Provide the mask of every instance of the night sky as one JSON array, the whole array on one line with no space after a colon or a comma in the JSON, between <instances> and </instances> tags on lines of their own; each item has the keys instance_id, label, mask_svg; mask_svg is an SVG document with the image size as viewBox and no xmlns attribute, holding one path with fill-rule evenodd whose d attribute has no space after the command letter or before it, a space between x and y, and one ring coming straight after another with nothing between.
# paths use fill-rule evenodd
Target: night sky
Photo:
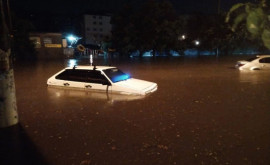
<instances>
[{"instance_id":1,"label":"night sky","mask_svg":"<svg viewBox=\"0 0 270 165\"><path fill-rule=\"evenodd\" d=\"M135 7L141 4L147 0L87 0L10 0L11 8L16 14L37 13L64 14L76 14L96 12L100 11L104 11L112 13L119 11L124 4L128 4ZM195 12L210 13L217 13L218 0L170 0L178 13L191 13ZM222 11L226 11L234 4L241 2L254 2L257 0L221 0L221 7Z\"/></svg>"},{"instance_id":2,"label":"night sky","mask_svg":"<svg viewBox=\"0 0 270 165\"><path fill-rule=\"evenodd\" d=\"M83 14L112 14L116 13L122 9L126 4L135 8L139 8L139 7L148 0L10 0L10 6L11 10L17 18L25 19L31 21L34 25L36 31L62 32L75 33L80 33L76 31L78 31L80 23L79 24L80 19ZM191 14L195 13L212 14L217 14L218 10L218 0L170 0L178 14ZM254 2L257 0L220 0L221 4L221 11L228 11L232 5L241 2Z\"/></svg>"}]
</instances>

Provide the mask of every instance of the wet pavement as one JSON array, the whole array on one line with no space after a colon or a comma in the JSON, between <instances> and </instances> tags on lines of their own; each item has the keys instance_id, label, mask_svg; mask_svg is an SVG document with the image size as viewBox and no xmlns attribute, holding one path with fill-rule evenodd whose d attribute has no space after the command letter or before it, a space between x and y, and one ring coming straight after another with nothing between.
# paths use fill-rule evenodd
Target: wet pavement
<instances>
[{"instance_id":1,"label":"wet pavement","mask_svg":"<svg viewBox=\"0 0 270 165\"><path fill-rule=\"evenodd\" d=\"M227 165L254 164L266 165L270 164L270 71L259 71L241 72L233 68L236 61L243 58L238 56L216 58L212 57L189 58L185 57L149 59L140 60L132 59L124 61L116 60L110 62L133 77L158 83L158 91L144 97L136 97L83 91L48 88L46 84L47 79L68 64L70 60L48 61L41 61L34 63L16 63L15 72L17 103L20 121L19 130L23 136L22 145L17 145L16 137L19 133L9 134L0 132L7 137L13 139L15 144L10 144L15 150L19 148L24 151L22 157L18 150L17 157L21 157L20 161L29 164L74 165L142 165L207 164L223 164ZM6 148L5 152L10 152L4 162L14 162L13 153ZM88 60L81 60L78 64L86 64ZM97 63L102 64L100 59Z\"/></svg>"}]
</instances>

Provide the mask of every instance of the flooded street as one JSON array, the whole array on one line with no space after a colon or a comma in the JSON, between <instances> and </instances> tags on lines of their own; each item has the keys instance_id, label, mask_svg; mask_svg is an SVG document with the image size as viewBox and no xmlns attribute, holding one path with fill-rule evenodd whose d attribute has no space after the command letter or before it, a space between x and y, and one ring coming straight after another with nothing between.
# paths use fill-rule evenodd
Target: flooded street
<instances>
[{"instance_id":1,"label":"flooded street","mask_svg":"<svg viewBox=\"0 0 270 165\"><path fill-rule=\"evenodd\" d=\"M259 71L241 72L233 68L237 60L241 60L241 57L234 56L217 58L213 57L190 58L186 57L137 60L133 59L123 62L116 60L111 63L135 78L156 82L159 86L157 91L144 97L138 96L130 96L82 91L47 88L46 82L48 78L68 65L70 60L48 61L41 61L34 63L15 63L15 78L18 109L21 127L47 164L54 165L137 165L211 164L227 164L231 165L242 164L270 164L270 71ZM86 64L88 60L82 61L77 64Z\"/></svg>"}]
</instances>

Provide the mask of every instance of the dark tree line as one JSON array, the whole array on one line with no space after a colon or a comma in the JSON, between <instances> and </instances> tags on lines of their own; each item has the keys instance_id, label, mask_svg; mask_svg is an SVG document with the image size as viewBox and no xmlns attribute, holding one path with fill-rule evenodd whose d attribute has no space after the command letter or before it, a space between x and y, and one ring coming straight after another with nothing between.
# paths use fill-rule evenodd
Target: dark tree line
<instances>
[{"instance_id":1,"label":"dark tree line","mask_svg":"<svg viewBox=\"0 0 270 165\"><path fill-rule=\"evenodd\" d=\"M180 34L181 27L181 23L178 19L177 15L171 4L168 1L158 2L151 0L145 3L141 8L136 10L130 7L131 6L126 6L121 12L113 16L112 21L113 28L112 33L113 36L112 39L113 46L122 54L126 54L135 51L139 50L141 56L144 51L153 50L153 54L155 57L156 52L167 51L171 49L178 49L178 37Z\"/></svg>"},{"instance_id":2,"label":"dark tree line","mask_svg":"<svg viewBox=\"0 0 270 165\"><path fill-rule=\"evenodd\" d=\"M152 50L155 57L156 52L169 52L169 50L173 50L178 51L181 55L184 50L191 49L196 49L200 51L206 50L221 54L230 54L236 50L244 50L248 48L255 50L264 50L263 44L257 40L252 40L252 38L248 37L248 33L245 28L241 28L236 32L231 30L227 21L225 21L227 13L223 13L210 15L201 14L201 13L186 15L177 15L172 5L169 1L159 1L149 0L138 9L132 8L131 6L127 6L121 10L118 14L114 15L111 22L113 26L112 35L112 45L116 50L118 52L123 55L128 55L132 52L139 51L141 56L146 51ZM193 44L196 40L200 41L199 45ZM183 34L187 35L185 39L180 39Z\"/></svg>"},{"instance_id":3,"label":"dark tree line","mask_svg":"<svg viewBox=\"0 0 270 165\"><path fill-rule=\"evenodd\" d=\"M29 33L33 31L35 28L33 24L27 20L21 19L18 18L14 16L13 19L13 42L12 46L14 57L19 60L35 60L37 57L37 53L35 49L34 44L29 38Z\"/></svg>"},{"instance_id":4,"label":"dark tree line","mask_svg":"<svg viewBox=\"0 0 270 165\"><path fill-rule=\"evenodd\" d=\"M230 54L236 50L241 51L247 49L257 50L263 52L266 48L270 48L269 7L269 2L265 0L261 0L256 4L252 3L238 4L234 5L228 13L213 14L213 15L198 13L186 15L178 15L170 1L166 1L148 0L142 5L134 7L126 6L118 13L113 15L111 22L113 26L111 38L104 41L107 47L119 53L123 56L129 56L130 53L138 51L141 57L144 52L151 50L154 56L159 53L165 53L169 55L170 50L178 51L182 55L184 50L191 49L195 49L201 52L205 50L221 54ZM29 32L33 31L34 27L31 22L13 17L14 53L17 58L31 58L35 57L34 45L29 40ZM197 39L201 43L198 45L193 44ZM185 39L180 37L185 34Z\"/></svg>"}]
</instances>

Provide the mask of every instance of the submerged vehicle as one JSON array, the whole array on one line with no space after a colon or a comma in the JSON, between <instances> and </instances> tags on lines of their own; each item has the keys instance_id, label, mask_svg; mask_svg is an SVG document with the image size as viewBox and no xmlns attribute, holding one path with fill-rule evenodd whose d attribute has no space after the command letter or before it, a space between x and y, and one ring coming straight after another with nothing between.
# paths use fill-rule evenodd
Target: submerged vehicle
<instances>
[{"instance_id":1,"label":"submerged vehicle","mask_svg":"<svg viewBox=\"0 0 270 165\"><path fill-rule=\"evenodd\" d=\"M257 55L256 57L245 60L237 61L237 65L236 63L235 68L239 69L240 70L259 70L270 69L270 55Z\"/></svg>"},{"instance_id":2,"label":"submerged vehicle","mask_svg":"<svg viewBox=\"0 0 270 165\"><path fill-rule=\"evenodd\" d=\"M145 95L153 92L157 90L157 84L153 82L132 78L128 74L124 73L116 67L108 66L76 66L72 67L68 67L60 71L51 77L47 81L47 85L50 86L70 88L75 88L89 90L104 91L114 93L126 94L141 95Z\"/></svg>"},{"instance_id":3,"label":"submerged vehicle","mask_svg":"<svg viewBox=\"0 0 270 165\"><path fill-rule=\"evenodd\" d=\"M120 102L125 101L123 102L138 100L144 99L148 95L126 95L117 93L101 92L96 91L92 90L80 90L68 88L58 88L50 87L46 89L49 96L54 98L56 101L56 99L67 98L79 98L86 99L88 98L92 100L99 100L105 101L110 104L113 104L117 102Z\"/></svg>"}]
</instances>

